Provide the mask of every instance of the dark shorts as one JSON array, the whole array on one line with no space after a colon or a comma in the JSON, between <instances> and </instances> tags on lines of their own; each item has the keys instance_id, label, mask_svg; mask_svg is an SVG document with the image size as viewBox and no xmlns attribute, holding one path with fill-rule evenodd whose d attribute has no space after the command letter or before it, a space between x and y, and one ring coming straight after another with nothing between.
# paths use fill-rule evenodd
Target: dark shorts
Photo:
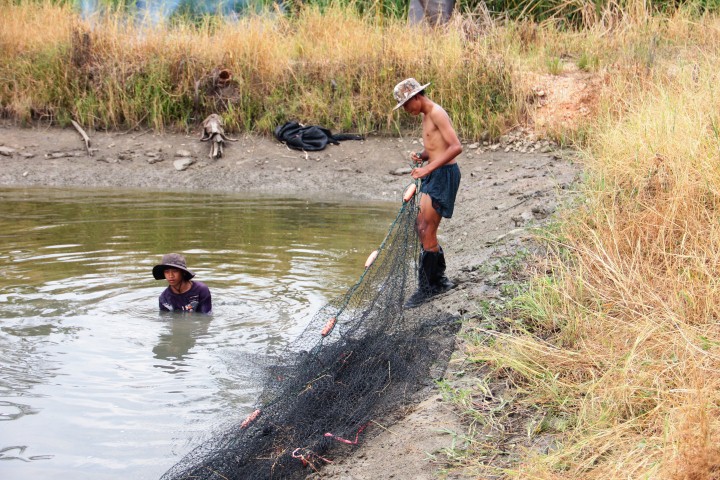
<instances>
[{"instance_id":1,"label":"dark shorts","mask_svg":"<svg viewBox=\"0 0 720 480\"><path fill-rule=\"evenodd\" d=\"M427 194L431 197L433 207L443 218L451 218L453 213L456 196L459 187L461 176L460 170L457 163L442 166L434 171L424 179L420 191Z\"/></svg>"}]
</instances>

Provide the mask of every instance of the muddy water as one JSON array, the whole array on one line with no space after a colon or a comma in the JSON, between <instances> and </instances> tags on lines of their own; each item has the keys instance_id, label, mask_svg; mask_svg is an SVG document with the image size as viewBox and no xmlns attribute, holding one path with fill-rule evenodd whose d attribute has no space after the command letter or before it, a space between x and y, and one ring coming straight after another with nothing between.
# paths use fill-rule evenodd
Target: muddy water
<instances>
[{"instance_id":1,"label":"muddy water","mask_svg":"<svg viewBox=\"0 0 720 480\"><path fill-rule=\"evenodd\" d=\"M397 212L397 204L354 204L273 198L248 198L219 194L51 189L0 189L0 477L6 480L39 478L110 479L155 479L219 425L233 418L243 418L250 410L259 388L241 354L272 352L299 333L310 316L331 297L341 293L358 280L368 253L379 245ZM183 252L197 278L212 289L213 315L159 314L157 297L166 283L152 279L151 268L167 252Z\"/></svg>"}]
</instances>

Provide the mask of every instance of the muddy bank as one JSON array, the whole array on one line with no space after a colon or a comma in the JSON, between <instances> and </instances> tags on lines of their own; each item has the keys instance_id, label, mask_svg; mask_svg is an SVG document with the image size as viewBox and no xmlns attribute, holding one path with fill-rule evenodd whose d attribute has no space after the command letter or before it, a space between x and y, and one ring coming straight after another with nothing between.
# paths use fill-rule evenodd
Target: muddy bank
<instances>
[{"instance_id":1,"label":"muddy bank","mask_svg":"<svg viewBox=\"0 0 720 480\"><path fill-rule=\"evenodd\" d=\"M7 124L0 126L0 187L47 187L122 188L178 191L188 195L200 191L285 195L304 198L338 198L397 202L399 207L403 190L411 182L408 154L421 148L415 137L395 138L370 137L363 141L346 141L319 152L304 153L289 149L272 139L245 136L226 146L224 158L209 160L209 144L200 142L200 131L187 134L155 134L151 132L90 132L90 156L80 135L74 129L20 128ZM498 291L480 266L495 254L507 255L529 244L528 228L548 220L562 200L562 193L575 181L578 171L568 153L555 150L552 146L519 136L494 145L467 145L458 160L463 175L454 216L441 222L439 237L447 256L448 275L459 287L435 300L439 307L461 317L477 310L480 301L494 298ZM392 425L377 425L374 434L351 456L322 470L323 478L364 479L393 478L402 480L431 479L442 462L441 450L450 446L454 438L449 432L463 433L465 429L451 405L440 401L438 391L431 390L426 400L405 412L405 418ZM463 359L458 352L453 365L460 365Z\"/></svg>"}]
</instances>

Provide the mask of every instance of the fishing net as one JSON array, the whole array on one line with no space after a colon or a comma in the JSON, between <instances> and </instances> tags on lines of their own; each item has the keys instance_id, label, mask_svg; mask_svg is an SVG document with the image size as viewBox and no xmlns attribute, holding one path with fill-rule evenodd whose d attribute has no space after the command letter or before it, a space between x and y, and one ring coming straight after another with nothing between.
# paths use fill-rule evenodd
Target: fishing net
<instances>
[{"instance_id":1,"label":"fishing net","mask_svg":"<svg viewBox=\"0 0 720 480\"><path fill-rule=\"evenodd\" d=\"M381 245L368 259L364 273L346 293L331 301L315 314L303 332L277 355L266 361L261 392L254 412L217 432L208 440L193 450L162 476L162 480L189 479L285 479L304 478L336 459L348 454L365 439L390 423L403 408L420 399L423 388L442 376L453 347L458 324L455 318L434 308L431 301L410 310L403 306L417 286L418 259L420 246L415 227L418 197L407 192L398 214Z\"/></svg>"}]
</instances>

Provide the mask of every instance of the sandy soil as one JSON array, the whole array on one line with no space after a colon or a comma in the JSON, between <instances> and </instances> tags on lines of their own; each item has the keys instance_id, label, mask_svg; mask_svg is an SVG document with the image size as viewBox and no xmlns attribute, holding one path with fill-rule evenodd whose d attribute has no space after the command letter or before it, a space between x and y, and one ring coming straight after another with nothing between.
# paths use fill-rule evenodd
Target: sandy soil
<instances>
[{"instance_id":1,"label":"sandy soil","mask_svg":"<svg viewBox=\"0 0 720 480\"><path fill-rule=\"evenodd\" d=\"M347 141L319 152L306 153L291 150L273 139L245 136L227 145L223 159L208 159L209 145L200 141L200 131L189 134L156 134L140 131L121 133L89 132L92 157L75 129L21 128L6 123L0 126L0 186L106 187L188 191L252 192L316 198L339 197L399 202L409 182L409 152L422 149L415 137L395 138L371 137L363 141ZM522 132L490 145L466 144L464 152L458 159L463 175L454 217L441 223L439 237L446 253L449 276L459 287L435 300L438 307L462 316L477 311L479 302L497 295L481 266L493 256L510 254L530 242L528 228L548 220L563 198L562 194L575 180L579 170L572 164L572 153L557 151L553 145L537 141ZM436 478L444 461L443 450L451 447L455 434L462 435L468 429L450 403L441 401L438 390L431 390L426 400L410 409L401 421L380 427L349 457L324 468L320 477L350 480L381 479L418 480ZM448 382L473 381L454 374L464 360L458 350L447 374ZM177 162L194 162L182 171Z\"/></svg>"}]
</instances>

